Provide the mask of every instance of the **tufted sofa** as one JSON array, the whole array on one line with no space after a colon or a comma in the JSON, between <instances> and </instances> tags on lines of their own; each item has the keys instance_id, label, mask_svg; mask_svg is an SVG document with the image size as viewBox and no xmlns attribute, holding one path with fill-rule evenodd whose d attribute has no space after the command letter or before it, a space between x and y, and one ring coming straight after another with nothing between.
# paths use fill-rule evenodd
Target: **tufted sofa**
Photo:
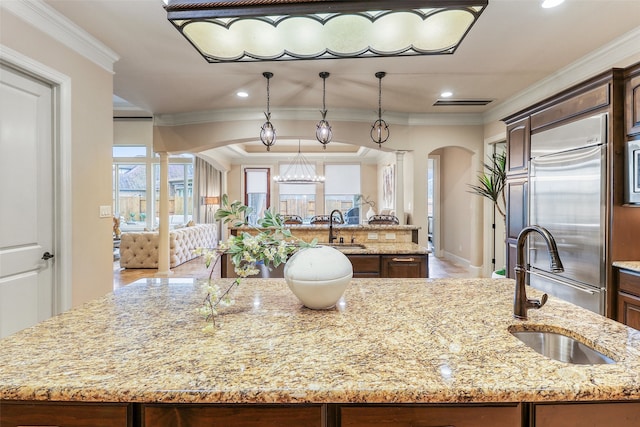
<instances>
[{"instance_id":1,"label":"tufted sofa","mask_svg":"<svg viewBox=\"0 0 640 427\"><path fill-rule=\"evenodd\" d=\"M214 247L216 240L216 230L213 224L197 224L197 225L175 229L169 232L170 260L170 269L197 257L193 252L196 248L201 247L209 248ZM121 236L120 249L120 265L124 268L158 268L158 244L159 236L158 232L123 232Z\"/></svg>"}]
</instances>

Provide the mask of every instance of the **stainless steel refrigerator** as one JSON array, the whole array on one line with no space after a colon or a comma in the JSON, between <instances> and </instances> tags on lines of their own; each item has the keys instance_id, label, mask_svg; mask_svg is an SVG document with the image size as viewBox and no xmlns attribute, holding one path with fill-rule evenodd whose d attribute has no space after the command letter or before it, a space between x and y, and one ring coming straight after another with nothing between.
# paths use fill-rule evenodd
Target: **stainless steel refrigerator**
<instances>
[{"instance_id":1,"label":"stainless steel refrigerator","mask_svg":"<svg viewBox=\"0 0 640 427\"><path fill-rule=\"evenodd\" d=\"M528 248L530 270L529 285L603 315L605 311L606 272L605 263L606 152L607 114L599 114L532 135L529 189L529 224L535 224L547 228L555 238L564 268L564 273L554 274L549 271L549 259L545 243L533 233L529 235Z\"/></svg>"}]
</instances>

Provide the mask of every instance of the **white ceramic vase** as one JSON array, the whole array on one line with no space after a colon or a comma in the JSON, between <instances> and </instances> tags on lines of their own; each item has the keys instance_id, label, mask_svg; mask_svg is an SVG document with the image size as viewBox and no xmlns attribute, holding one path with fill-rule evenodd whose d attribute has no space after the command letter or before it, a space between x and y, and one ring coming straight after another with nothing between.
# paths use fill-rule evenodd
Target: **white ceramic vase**
<instances>
[{"instance_id":1,"label":"white ceramic vase","mask_svg":"<svg viewBox=\"0 0 640 427\"><path fill-rule=\"evenodd\" d=\"M353 275L352 265L348 258L337 249L327 246L315 246L317 247L304 248L295 253L285 264L284 277L290 289L305 306L311 309L327 309L333 307L342 296Z\"/></svg>"},{"instance_id":2,"label":"white ceramic vase","mask_svg":"<svg viewBox=\"0 0 640 427\"><path fill-rule=\"evenodd\" d=\"M370 206L366 214L366 216L367 220L371 219L371 217L375 215L375 212L371 206Z\"/></svg>"}]
</instances>

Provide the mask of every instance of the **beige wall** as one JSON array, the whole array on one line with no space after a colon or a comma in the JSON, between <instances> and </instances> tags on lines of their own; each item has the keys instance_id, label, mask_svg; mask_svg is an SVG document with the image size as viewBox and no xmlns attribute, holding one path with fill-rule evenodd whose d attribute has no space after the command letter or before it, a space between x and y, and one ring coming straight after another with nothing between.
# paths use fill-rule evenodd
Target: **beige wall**
<instances>
[{"instance_id":1,"label":"beige wall","mask_svg":"<svg viewBox=\"0 0 640 427\"><path fill-rule=\"evenodd\" d=\"M472 182L474 177L471 160L471 153L467 150L456 147L447 147L439 151L441 163L441 207L443 214L441 218L442 241L445 254L455 259L469 260L471 256L471 248L472 242L470 241L471 231L470 205L473 195L468 193L468 184Z\"/></svg>"},{"instance_id":2,"label":"beige wall","mask_svg":"<svg viewBox=\"0 0 640 427\"><path fill-rule=\"evenodd\" d=\"M24 56L71 78L71 169L69 173L72 181L70 205L72 233L71 242L61 242L72 245L71 281L72 285L72 305L78 305L109 292L113 288L112 218L99 218L99 205L111 205L111 149L113 138L112 118L113 112L112 102L113 86L111 73L75 53L12 14L3 10L0 14L0 40L2 44Z\"/></svg>"},{"instance_id":3,"label":"beige wall","mask_svg":"<svg viewBox=\"0 0 640 427\"><path fill-rule=\"evenodd\" d=\"M153 123L151 119L121 120L114 119L113 124L113 145L143 145L151 149L153 148Z\"/></svg>"}]
</instances>

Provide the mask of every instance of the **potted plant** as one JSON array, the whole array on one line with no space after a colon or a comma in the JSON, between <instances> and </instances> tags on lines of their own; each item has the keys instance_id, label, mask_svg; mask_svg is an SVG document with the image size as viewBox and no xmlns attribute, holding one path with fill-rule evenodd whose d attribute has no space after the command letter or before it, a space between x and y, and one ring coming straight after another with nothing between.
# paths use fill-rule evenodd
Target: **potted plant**
<instances>
[{"instance_id":1,"label":"potted plant","mask_svg":"<svg viewBox=\"0 0 640 427\"><path fill-rule=\"evenodd\" d=\"M484 163L483 171L477 176L478 181L477 184L469 184L472 193L486 198L492 201L494 207L503 219L503 223L506 223L506 199L504 189L506 182L506 152L499 152L487 157L488 161ZM494 272L493 276L505 277L505 268Z\"/></svg>"}]
</instances>

